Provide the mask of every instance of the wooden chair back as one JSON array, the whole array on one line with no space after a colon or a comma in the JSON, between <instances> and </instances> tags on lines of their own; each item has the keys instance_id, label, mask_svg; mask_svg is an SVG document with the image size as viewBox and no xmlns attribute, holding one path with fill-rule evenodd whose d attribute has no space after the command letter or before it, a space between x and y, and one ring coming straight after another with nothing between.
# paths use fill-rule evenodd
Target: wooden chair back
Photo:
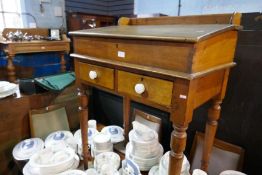
<instances>
[{"instance_id":1,"label":"wooden chair back","mask_svg":"<svg viewBox=\"0 0 262 175\"><path fill-rule=\"evenodd\" d=\"M67 115L67 113L64 105L53 105L45 108L35 110L31 110L29 114L31 137L38 137L44 139L52 132L60 130L70 130Z\"/></svg>"},{"instance_id":2,"label":"wooden chair back","mask_svg":"<svg viewBox=\"0 0 262 175\"><path fill-rule=\"evenodd\" d=\"M208 174L218 174L223 171L226 170L232 170L241 171L242 169L243 162L244 158L244 149L240 147L223 141L218 139L214 139L214 144L210 157L208 172ZM201 163L202 151L204 140L204 134L199 132L196 132L191 150L189 159L191 166L191 170L198 168L200 168Z\"/></svg>"}]
</instances>

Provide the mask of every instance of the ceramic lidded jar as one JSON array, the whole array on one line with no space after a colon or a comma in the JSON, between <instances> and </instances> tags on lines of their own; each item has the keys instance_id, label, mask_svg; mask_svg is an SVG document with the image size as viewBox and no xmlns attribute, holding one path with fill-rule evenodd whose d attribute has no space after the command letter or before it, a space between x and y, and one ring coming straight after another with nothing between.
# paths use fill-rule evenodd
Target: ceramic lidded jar
<instances>
[{"instance_id":1,"label":"ceramic lidded jar","mask_svg":"<svg viewBox=\"0 0 262 175\"><path fill-rule=\"evenodd\" d=\"M13 148L13 152L12 152L14 159L20 170L22 170L24 166L28 161L32 155L38 152L44 148L44 143L42 139L38 138L29 138L31 139L27 139L20 142Z\"/></svg>"},{"instance_id":2,"label":"ceramic lidded jar","mask_svg":"<svg viewBox=\"0 0 262 175\"><path fill-rule=\"evenodd\" d=\"M75 151L77 151L77 145L72 133L69 131L57 131L50 134L49 134L45 140L45 146L46 148L50 148L54 151L59 150L65 148L70 148L74 150Z\"/></svg>"}]
</instances>

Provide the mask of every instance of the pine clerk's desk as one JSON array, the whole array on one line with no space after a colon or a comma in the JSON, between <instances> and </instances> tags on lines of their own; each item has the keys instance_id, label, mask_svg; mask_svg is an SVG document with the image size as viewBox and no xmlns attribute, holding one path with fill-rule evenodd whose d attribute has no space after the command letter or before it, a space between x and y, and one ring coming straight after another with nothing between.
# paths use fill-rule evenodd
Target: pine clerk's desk
<instances>
[{"instance_id":1,"label":"pine clerk's desk","mask_svg":"<svg viewBox=\"0 0 262 175\"><path fill-rule=\"evenodd\" d=\"M208 119L206 123L205 139L204 144L201 168L206 171L208 167L208 162L214 139L221 108L221 104L225 94L229 72L230 68L236 64L233 61L237 38L237 31L239 28L241 14L237 13L233 14L229 14L194 16L170 17L148 18L121 18L117 26L69 32L73 37L74 53L70 55L75 58L75 67L77 82L82 89L79 94L80 98L80 111L84 156L84 162L87 168L88 151L86 134L88 115L88 93L87 88L95 87L108 92L119 95L123 97L124 123L126 137L129 131L130 101L134 101L148 105L170 113L170 119L173 125L174 130L171 135L171 144L169 175L179 175L183 158L183 154L186 144L186 131L189 123L191 122L194 109L198 107L209 100L213 99L213 103L208 112Z\"/></svg>"}]
</instances>

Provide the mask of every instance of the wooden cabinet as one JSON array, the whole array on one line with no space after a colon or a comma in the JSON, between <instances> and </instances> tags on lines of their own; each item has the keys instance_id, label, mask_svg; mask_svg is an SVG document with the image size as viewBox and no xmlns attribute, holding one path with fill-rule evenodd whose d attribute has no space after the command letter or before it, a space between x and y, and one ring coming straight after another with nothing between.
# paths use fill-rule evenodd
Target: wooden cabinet
<instances>
[{"instance_id":1,"label":"wooden cabinet","mask_svg":"<svg viewBox=\"0 0 262 175\"><path fill-rule=\"evenodd\" d=\"M104 27L114 25L116 24L116 17L111 16L107 16L90 14L75 12L71 13L67 13L67 22L68 30L71 31L84 29L88 29L96 27Z\"/></svg>"},{"instance_id":2,"label":"wooden cabinet","mask_svg":"<svg viewBox=\"0 0 262 175\"><path fill-rule=\"evenodd\" d=\"M75 58L75 67L77 82L84 89L94 87L119 95L123 97L123 113L125 132L125 136L128 136L130 121L130 102L134 101L148 105L170 113L170 117L174 130L171 135L171 144L169 174L176 175L180 174L183 157L183 152L186 145L186 131L189 124L192 120L193 110L211 99L213 102L208 113L208 119L206 123L206 131L201 166L202 170L207 170L209 157L216 131L218 121L221 109L221 104L225 94L229 72L230 68L236 64L233 61L241 14L229 14L194 16L174 17L145 18L123 18L119 20L119 26L110 27L70 32L74 40L74 53L70 55ZM86 123L88 116L87 110L88 100L88 95L82 90L80 94L81 106L81 125L82 133L86 133ZM84 144L83 145L85 165L87 166L87 158L88 160L86 136L83 135ZM87 73L94 69L97 73L97 80L89 80ZM101 80L106 76L105 80Z\"/></svg>"}]
</instances>

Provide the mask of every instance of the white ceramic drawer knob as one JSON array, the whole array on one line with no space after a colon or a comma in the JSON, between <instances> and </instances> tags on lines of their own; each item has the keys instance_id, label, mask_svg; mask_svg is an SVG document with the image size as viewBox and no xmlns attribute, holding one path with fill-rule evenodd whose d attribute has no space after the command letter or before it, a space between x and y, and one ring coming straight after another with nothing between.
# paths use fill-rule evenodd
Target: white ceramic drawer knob
<instances>
[{"instance_id":1,"label":"white ceramic drawer knob","mask_svg":"<svg viewBox=\"0 0 262 175\"><path fill-rule=\"evenodd\" d=\"M137 83L135 86L135 91L137 94L141 94L144 93L145 89L145 88L144 84L140 83Z\"/></svg>"},{"instance_id":2,"label":"white ceramic drawer knob","mask_svg":"<svg viewBox=\"0 0 262 175\"><path fill-rule=\"evenodd\" d=\"M93 80L97 78L97 72L95 71L90 71L89 74L89 78Z\"/></svg>"}]
</instances>

